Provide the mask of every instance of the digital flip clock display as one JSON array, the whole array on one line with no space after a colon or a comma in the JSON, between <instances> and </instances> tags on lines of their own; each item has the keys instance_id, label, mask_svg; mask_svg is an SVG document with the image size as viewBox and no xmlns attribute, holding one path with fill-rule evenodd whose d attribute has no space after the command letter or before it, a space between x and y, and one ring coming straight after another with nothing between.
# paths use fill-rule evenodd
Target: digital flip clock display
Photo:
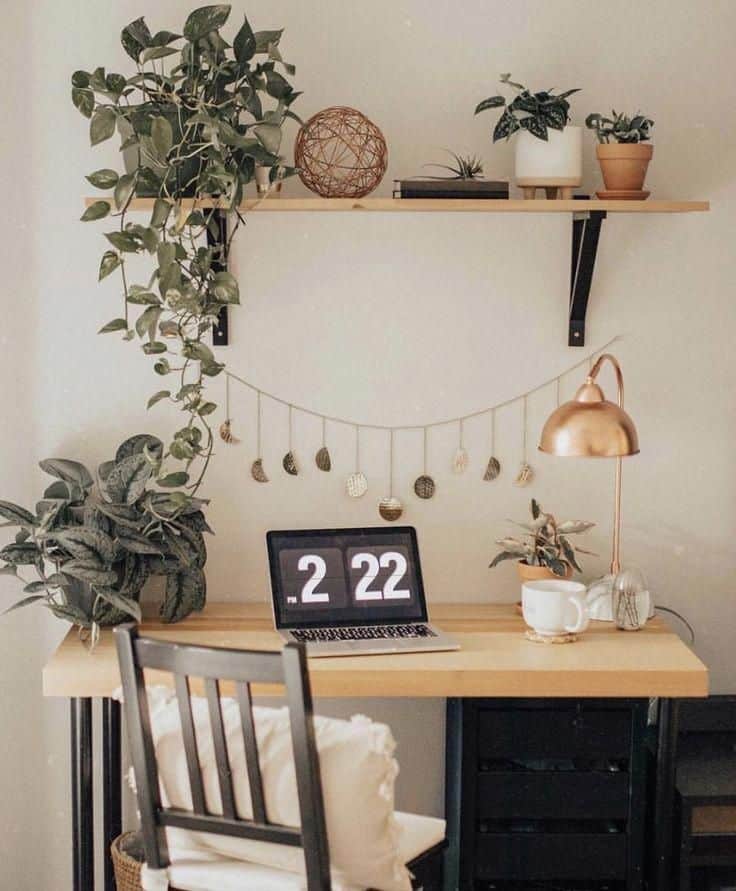
<instances>
[{"instance_id":1,"label":"digital flip clock display","mask_svg":"<svg viewBox=\"0 0 736 891\"><path fill-rule=\"evenodd\" d=\"M414 614L418 607L418 580L409 545L401 541L379 544L350 540L347 536L333 546L306 547L298 546L282 547L278 555L280 578L280 601L285 616L308 619L329 612L334 619L357 617L367 613L382 615L399 613L401 618Z\"/></svg>"}]
</instances>

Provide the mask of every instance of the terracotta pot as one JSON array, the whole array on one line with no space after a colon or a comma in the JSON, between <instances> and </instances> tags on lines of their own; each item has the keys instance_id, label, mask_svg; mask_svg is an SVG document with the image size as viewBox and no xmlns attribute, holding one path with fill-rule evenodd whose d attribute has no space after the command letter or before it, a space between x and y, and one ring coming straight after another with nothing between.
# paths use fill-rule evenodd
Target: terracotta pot
<instances>
[{"instance_id":1,"label":"terracotta pot","mask_svg":"<svg viewBox=\"0 0 736 891\"><path fill-rule=\"evenodd\" d=\"M646 143L625 144L615 143L597 145L596 151L605 185L607 191L642 191L648 166L653 154L653 145Z\"/></svg>"},{"instance_id":2,"label":"terracotta pot","mask_svg":"<svg viewBox=\"0 0 736 891\"><path fill-rule=\"evenodd\" d=\"M552 570L545 566L531 566L517 561L517 569L521 583L532 581L563 578L568 579L572 577L572 569L569 565L564 576L560 576L552 572Z\"/></svg>"}]
</instances>

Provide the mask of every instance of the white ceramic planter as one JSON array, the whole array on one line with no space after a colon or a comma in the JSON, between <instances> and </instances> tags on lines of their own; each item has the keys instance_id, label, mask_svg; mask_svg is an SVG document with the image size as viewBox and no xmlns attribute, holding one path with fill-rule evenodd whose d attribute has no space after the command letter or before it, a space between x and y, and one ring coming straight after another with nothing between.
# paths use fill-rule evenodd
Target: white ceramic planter
<instances>
[{"instance_id":1,"label":"white ceramic planter","mask_svg":"<svg viewBox=\"0 0 736 891\"><path fill-rule=\"evenodd\" d=\"M568 126L562 131L548 129L548 141L541 140L525 130L516 134L515 162L515 177L517 185L521 187L572 187L579 186L582 180L582 128L575 126Z\"/></svg>"}]
</instances>

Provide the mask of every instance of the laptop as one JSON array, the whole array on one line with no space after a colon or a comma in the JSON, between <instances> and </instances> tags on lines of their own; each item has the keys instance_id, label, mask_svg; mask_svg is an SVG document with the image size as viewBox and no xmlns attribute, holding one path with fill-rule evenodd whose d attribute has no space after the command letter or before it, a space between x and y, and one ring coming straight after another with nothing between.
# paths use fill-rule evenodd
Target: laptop
<instances>
[{"instance_id":1,"label":"laptop","mask_svg":"<svg viewBox=\"0 0 736 891\"><path fill-rule=\"evenodd\" d=\"M308 657L319 657L448 650L459 650L459 645L443 632L429 623L415 528L409 527L370 527L326 530L269 531L267 537L275 627L284 640L306 643Z\"/></svg>"}]
</instances>

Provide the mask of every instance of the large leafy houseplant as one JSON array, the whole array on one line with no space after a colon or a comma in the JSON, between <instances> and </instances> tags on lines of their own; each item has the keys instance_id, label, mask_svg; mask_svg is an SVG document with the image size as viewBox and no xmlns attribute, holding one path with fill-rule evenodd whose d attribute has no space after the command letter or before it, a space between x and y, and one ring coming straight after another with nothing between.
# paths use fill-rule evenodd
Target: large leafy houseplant
<instances>
[{"instance_id":1,"label":"large leafy houseplant","mask_svg":"<svg viewBox=\"0 0 736 891\"><path fill-rule=\"evenodd\" d=\"M504 95L495 95L480 102L475 109L475 114L491 109L503 107L504 109L493 131L493 142L508 139L517 131L524 130L541 140L548 141L548 129L562 131L569 122L570 105L567 98L580 90L577 87L557 94L552 89L533 93L522 84L513 82L510 74L503 74L499 77L501 83L513 89L516 94L509 102Z\"/></svg>"},{"instance_id":2,"label":"large leafy houseplant","mask_svg":"<svg viewBox=\"0 0 736 891\"><path fill-rule=\"evenodd\" d=\"M82 218L85 222L113 217L118 225L104 234L108 244L99 264L100 281L116 271L121 275L123 312L100 329L102 333L121 332L125 340L142 339L142 351L153 360L155 373L173 382L150 396L148 407L164 400L178 405L187 418L162 454L158 484L182 488L176 493L181 504L198 491L213 452L214 436L208 419L218 407L205 393L207 380L223 371L206 340L223 307L240 302L237 280L224 268L232 238L243 218L239 206L258 165L269 169L272 180L292 174L279 154L284 120L296 117L290 107L298 96L285 76L295 72L278 51L282 30L253 31L246 17L230 43L220 33L230 14L230 5L213 5L194 10L186 20L181 35L165 30L152 33L142 17L122 29L121 43L136 69L128 76L99 67L91 72L80 70L72 74L72 101L89 122L90 141L93 147L121 133L123 151L130 164L124 173L104 167L86 177L93 187L113 193L90 204ZM150 258L150 271L141 283L130 282L127 261L137 254ZM148 219L130 221L131 201L138 196L154 196ZM217 243L220 231L217 215L226 212L230 220L229 234L224 243ZM172 473L167 461L184 462ZM208 231L216 243L207 245Z\"/></svg>"},{"instance_id":3,"label":"large leafy houseplant","mask_svg":"<svg viewBox=\"0 0 736 891\"><path fill-rule=\"evenodd\" d=\"M165 593L159 610L165 621L177 621L204 606L206 587L203 569L207 555L203 532L210 531L203 514L204 502L197 498L176 499L177 492L157 491L152 485L164 449L161 440L142 433L120 444L114 459L99 466L96 480L82 463L66 459L49 459L39 462L42 469L55 478L33 510L0 500L0 514L6 526L19 528L14 540L0 550L1 573L15 575L24 583L24 597L5 612L36 603L42 604L57 616L87 630L94 644L101 627L140 617L139 597L144 584L153 575L165 576ZM27 571L35 572L35 580L24 577Z\"/></svg>"}]
</instances>

